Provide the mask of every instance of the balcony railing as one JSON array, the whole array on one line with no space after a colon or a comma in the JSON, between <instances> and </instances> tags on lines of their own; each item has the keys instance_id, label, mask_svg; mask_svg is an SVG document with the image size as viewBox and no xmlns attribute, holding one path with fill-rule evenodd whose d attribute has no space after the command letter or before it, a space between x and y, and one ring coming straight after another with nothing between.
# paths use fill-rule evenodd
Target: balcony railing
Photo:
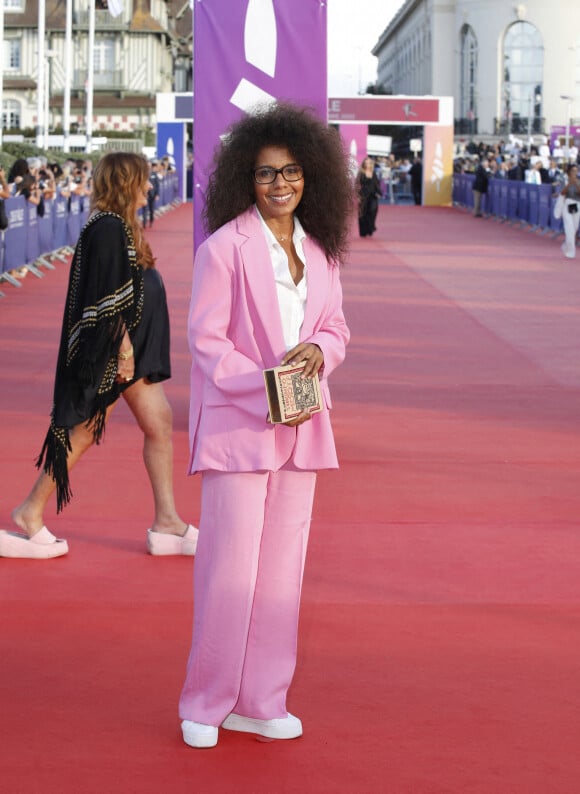
<instances>
[{"instance_id":1,"label":"balcony railing","mask_svg":"<svg viewBox=\"0 0 580 794\"><path fill-rule=\"evenodd\" d=\"M127 24L124 18L124 13L114 18L108 10L95 10L95 26L96 30L121 30L126 28ZM76 10L73 14L73 25L78 28L84 29L88 29L89 25L89 14L88 10Z\"/></svg>"},{"instance_id":2,"label":"balcony railing","mask_svg":"<svg viewBox=\"0 0 580 794\"><path fill-rule=\"evenodd\" d=\"M478 118L460 118L454 120L454 135L478 135Z\"/></svg>"},{"instance_id":3,"label":"balcony railing","mask_svg":"<svg viewBox=\"0 0 580 794\"><path fill-rule=\"evenodd\" d=\"M93 75L93 85L95 90L121 90L125 87L123 81L123 74L122 70L109 70L105 71L96 71ZM86 70L75 69L73 77L73 88L77 90L86 88L87 76Z\"/></svg>"},{"instance_id":4,"label":"balcony railing","mask_svg":"<svg viewBox=\"0 0 580 794\"><path fill-rule=\"evenodd\" d=\"M546 118L536 116L530 118L513 114L515 115L509 120L494 118L494 134L503 136L511 134L522 135L545 134L545 130Z\"/></svg>"}]
</instances>

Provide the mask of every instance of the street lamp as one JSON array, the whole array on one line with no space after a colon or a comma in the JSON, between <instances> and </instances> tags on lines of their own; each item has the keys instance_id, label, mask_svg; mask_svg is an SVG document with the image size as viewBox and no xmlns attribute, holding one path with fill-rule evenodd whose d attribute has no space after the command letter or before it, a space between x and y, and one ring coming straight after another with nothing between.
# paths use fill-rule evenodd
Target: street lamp
<instances>
[{"instance_id":1,"label":"street lamp","mask_svg":"<svg viewBox=\"0 0 580 794\"><path fill-rule=\"evenodd\" d=\"M573 97L568 95L560 95L560 99L567 101L566 122L566 158L569 159L569 146L570 128L571 106L571 102L573 101Z\"/></svg>"}]
</instances>

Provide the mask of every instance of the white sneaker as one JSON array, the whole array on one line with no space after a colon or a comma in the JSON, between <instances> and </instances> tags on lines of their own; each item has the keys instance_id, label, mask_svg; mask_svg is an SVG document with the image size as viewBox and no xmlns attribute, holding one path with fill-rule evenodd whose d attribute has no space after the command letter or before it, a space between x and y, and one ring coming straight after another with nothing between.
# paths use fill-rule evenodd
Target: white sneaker
<instances>
[{"instance_id":1,"label":"white sneaker","mask_svg":"<svg viewBox=\"0 0 580 794\"><path fill-rule=\"evenodd\" d=\"M181 724L184 742L191 747L202 748L208 748L216 746L218 738L218 729L217 727L191 721L187 720L183 720Z\"/></svg>"},{"instance_id":2,"label":"white sneaker","mask_svg":"<svg viewBox=\"0 0 580 794\"><path fill-rule=\"evenodd\" d=\"M292 739L301 736L303 732L302 725L300 719L290 714L285 718L281 718L266 720L246 717L232 713L224 721L221 727L230 730L253 733L270 738L277 739Z\"/></svg>"}]
</instances>

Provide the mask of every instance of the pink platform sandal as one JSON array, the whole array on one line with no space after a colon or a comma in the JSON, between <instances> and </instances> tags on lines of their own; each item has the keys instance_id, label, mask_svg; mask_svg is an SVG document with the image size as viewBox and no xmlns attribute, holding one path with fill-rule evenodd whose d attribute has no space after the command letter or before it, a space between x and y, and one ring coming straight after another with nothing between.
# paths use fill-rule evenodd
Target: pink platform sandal
<instances>
[{"instance_id":1,"label":"pink platform sandal","mask_svg":"<svg viewBox=\"0 0 580 794\"><path fill-rule=\"evenodd\" d=\"M185 555L191 556L195 555L198 537L198 529L192 525L188 525L187 529L183 536L176 535L157 532L150 529L147 530L147 547L149 554L156 556Z\"/></svg>"},{"instance_id":2,"label":"pink platform sandal","mask_svg":"<svg viewBox=\"0 0 580 794\"><path fill-rule=\"evenodd\" d=\"M27 559L50 559L65 555L69 552L67 541L56 537L44 526L30 538L24 534L0 529L0 557Z\"/></svg>"}]
</instances>

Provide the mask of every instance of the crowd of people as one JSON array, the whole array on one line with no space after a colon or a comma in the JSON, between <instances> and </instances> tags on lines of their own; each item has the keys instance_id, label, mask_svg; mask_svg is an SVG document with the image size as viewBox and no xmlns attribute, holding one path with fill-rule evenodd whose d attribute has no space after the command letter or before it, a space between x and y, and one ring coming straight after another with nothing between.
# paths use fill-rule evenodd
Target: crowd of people
<instances>
[{"instance_id":1,"label":"crowd of people","mask_svg":"<svg viewBox=\"0 0 580 794\"><path fill-rule=\"evenodd\" d=\"M514 137L506 142L502 140L494 144L476 143L472 141L465 146L465 151L454 159L454 173L476 173L479 166L483 166L489 178L495 178L522 181L532 184L553 184L555 191L559 191L566 181L566 172L569 164L578 164L578 147L574 144L566 148L557 140L551 147L545 137L540 144L532 143L525 144Z\"/></svg>"},{"instance_id":2,"label":"crowd of people","mask_svg":"<svg viewBox=\"0 0 580 794\"><path fill-rule=\"evenodd\" d=\"M75 195L90 200L93 184L93 163L91 159L69 158L63 163L51 162L44 156L15 159L7 173L0 167L0 201L21 195L31 204L35 205L38 217L43 217L45 212L45 201L54 198L58 195L68 197ZM165 157L152 160L148 163L151 188L148 193L147 202L140 215L143 226L152 226L155 218L155 210L160 194L160 185L165 175L174 169L169 157ZM28 275L27 265L8 271L11 276L22 279Z\"/></svg>"},{"instance_id":3,"label":"crowd of people","mask_svg":"<svg viewBox=\"0 0 580 794\"><path fill-rule=\"evenodd\" d=\"M530 143L526 145L512 137L509 142L502 141L492 145L470 143L463 154L454 160L454 173L473 173L473 216L482 217L482 197L488 192L490 179L501 179L526 183L532 185L551 185L553 196L562 196L562 202L557 211L561 217L565 238L562 248L565 257L574 259L579 223L579 212L580 192L578 185L579 150L575 143L565 147L557 138L551 148L545 136L540 144Z\"/></svg>"}]
</instances>

